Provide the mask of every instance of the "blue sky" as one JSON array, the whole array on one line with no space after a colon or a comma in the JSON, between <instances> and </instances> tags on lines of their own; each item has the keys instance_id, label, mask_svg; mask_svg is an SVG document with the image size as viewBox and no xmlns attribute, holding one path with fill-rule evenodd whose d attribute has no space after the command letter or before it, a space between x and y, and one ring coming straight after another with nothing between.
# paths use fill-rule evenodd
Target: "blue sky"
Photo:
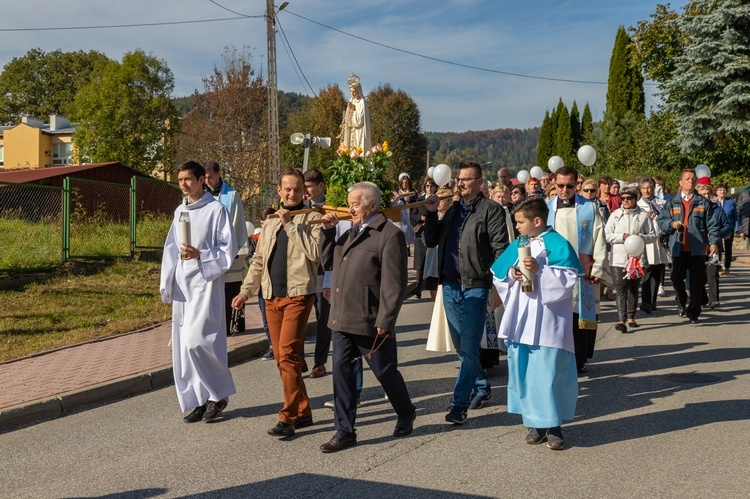
<instances>
[{"instance_id":1,"label":"blue sky","mask_svg":"<svg viewBox=\"0 0 750 499\"><path fill-rule=\"evenodd\" d=\"M424 131L455 131L539 127L546 109L554 107L561 96L569 107L575 99L581 110L588 101L595 119L601 118L605 103L606 85L563 82L519 77L456 66L386 48L315 24L304 17L371 41L429 57L492 70L556 79L606 82L610 56L617 28L631 26L655 12L656 0L513 1L509 0L375 0L362 2L331 0L293 0L277 17L306 79L315 91L333 82L345 88L346 78L352 71L360 75L365 93L379 84L388 83L407 92L420 106ZM165 60L175 75L175 96L187 95L203 88L201 77L209 73L227 45L255 48L255 64L266 74L266 26L263 17L196 24L78 30L32 31L4 31L9 29L151 23L237 17L209 0L132 0L125 2L77 0L63 4L46 0L27 0L3 11L0 21L0 62L2 66L36 46L44 50L97 50L119 60L125 52L140 48ZM283 90L313 95L299 79L279 33L277 37L278 87ZM265 0L215 0L220 5L248 16L264 15ZM648 94L655 87L647 87L647 107L657 105L658 99ZM685 1L672 1L672 8L681 8Z\"/></svg>"}]
</instances>

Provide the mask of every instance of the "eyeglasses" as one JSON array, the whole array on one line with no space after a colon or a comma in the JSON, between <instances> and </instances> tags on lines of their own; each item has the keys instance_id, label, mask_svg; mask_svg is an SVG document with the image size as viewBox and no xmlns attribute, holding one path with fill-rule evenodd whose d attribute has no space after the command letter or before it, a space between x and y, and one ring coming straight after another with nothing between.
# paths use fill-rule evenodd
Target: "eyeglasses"
<instances>
[{"instance_id":1,"label":"eyeglasses","mask_svg":"<svg viewBox=\"0 0 750 499\"><path fill-rule=\"evenodd\" d=\"M584 187L583 192L588 193L595 193L597 190L593 188L585 188Z\"/></svg>"},{"instance_id":2,"label":"eyeglasses","mask_svg":"<svg viewBox=\"0 0 750 499\"><path fill-rule=\"evenodd\" d=\"M478 179L483 178L481 177L471 177L467 178L459 178L458 177L457 182L467 182Z\"/></svg>"},{"instance_id":3,"label":"eyeglasses","mask_svg":"<svg viewBox=\"0 0 750 499\"><path fill-rule=\"evenodd\" d=\"M574 189L576 186L573 184L557 184L557 188L559 189L563 189L565 188L570 189Z\"/></svg>"},{"instance_id":4,"label":"eyeglasses","mask_svg":"<svg viewBox=\"0 0 750 499\"><path fill-rule=\"evenodd\" d=\"M579 181L578 180L577 185L581 185L583 182L584 181Z\"/></svg>"}]
</instances>

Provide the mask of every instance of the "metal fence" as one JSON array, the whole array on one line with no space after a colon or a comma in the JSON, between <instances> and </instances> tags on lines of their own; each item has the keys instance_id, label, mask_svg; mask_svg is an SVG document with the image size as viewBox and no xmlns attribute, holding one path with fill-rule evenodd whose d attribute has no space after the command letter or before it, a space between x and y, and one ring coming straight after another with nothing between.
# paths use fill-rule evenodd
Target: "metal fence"
<instances>
[{"instance_id":1,"label":"metal fence","mask_svg":"<svg viewBox=\"0 0 750 499\"><path fill-rule=\"evenodd\" d=\"M0 271L7 271L53 267L72 258L104 258L132 256L138 251L146 249L158 249L162 247L171 223L173 211L180 201L181 193L175 185L156 180L134 176L129 185L65 177L62 186L0 183Z\"/></svg>"}]
</instances>

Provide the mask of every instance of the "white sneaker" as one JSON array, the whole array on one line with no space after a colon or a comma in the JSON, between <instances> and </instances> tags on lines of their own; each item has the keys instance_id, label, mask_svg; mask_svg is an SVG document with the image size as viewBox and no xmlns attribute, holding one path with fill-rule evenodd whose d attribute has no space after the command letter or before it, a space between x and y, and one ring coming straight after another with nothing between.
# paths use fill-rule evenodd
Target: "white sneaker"
<instances>
[{"instance_id":1,"label":"white sneaker","mask_svg":"<svg viewBox=\"0 0 750 499\"><path fill-rule=\"evenodd\" d=\"M658 289L658 291L657 295L661 297L664 297L665 295L665 291L662 285L660 285Z\"/></svg>"}]
</instances>

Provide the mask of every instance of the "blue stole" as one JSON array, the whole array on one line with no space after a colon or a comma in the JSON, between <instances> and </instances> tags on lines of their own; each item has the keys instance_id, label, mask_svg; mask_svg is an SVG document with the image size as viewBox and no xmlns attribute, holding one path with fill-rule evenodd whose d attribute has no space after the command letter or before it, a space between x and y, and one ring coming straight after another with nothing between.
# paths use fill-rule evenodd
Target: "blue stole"
<instances>
[{"instance_id":1,"label":"blue stole","mask_svg":"<svg viewBox=\"0 0 750 499\"><path fill-rule=\"evenodd\" d=\"M586 255L593 261L594 244L593 231L595 218L598 214L595 203L588 200L577 194L575 195L575 203L577 234L577 247L579 255ZM578 299L579 329L597 330L595 288L589 280L578 277L578 288L579 294ZM548 224L554 228L557 208L557 197L553 197L548 202L549 211Z\"/></svg>"},{"instance_id":2,"label":"blue stole","mask_svg":"<svg viewBox=\"0 0 750 499\"><path fill-rule=\"evenodd\" d=\"M577 255L568 241L548 225L547 229L538 237L542 240L545 249L547 265L551 267L573 269L580 275L584 273ZM518 262L518 247L520 238L511 242L508 246L493 264L491 270L495 278L502 280L506 278L510 267L515 266Z\"/></svg>"},{"instance_id":3,"label":"blue stole","mask_svg":"<svg viewBox=\"0 0 750 499\"><path fill-rule=\"evenodd\" d=\"M233 205L233 199L236 193L234 189L229 186L226 182L222 181L222 184L219 195L217 200L226 208L230 216L230 222L233 222L233 215L232 211Z\"/></svg>"}]
</instances>

